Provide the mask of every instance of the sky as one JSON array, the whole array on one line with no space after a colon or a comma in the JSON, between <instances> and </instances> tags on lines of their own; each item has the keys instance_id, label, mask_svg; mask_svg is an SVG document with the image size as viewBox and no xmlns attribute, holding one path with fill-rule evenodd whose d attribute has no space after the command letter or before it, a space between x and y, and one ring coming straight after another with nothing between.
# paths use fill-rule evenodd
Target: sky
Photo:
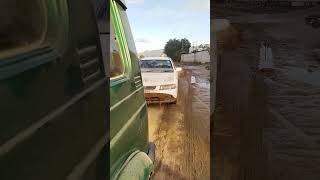
<instances>
[{"instance_id":1,"label":"sky","mask_svg":"<svg viewBox=\"0 0 320 180\"><path fill-rule=\"evenodd\" d=\"M210 42L210 0L125 0L128 8L127 12L138 53L148 50L164 49L165 43L170 39L175 38L181 39L182 38L186 38L192 43L197 41L197 45Z\"/></svg>"}]
</instances>

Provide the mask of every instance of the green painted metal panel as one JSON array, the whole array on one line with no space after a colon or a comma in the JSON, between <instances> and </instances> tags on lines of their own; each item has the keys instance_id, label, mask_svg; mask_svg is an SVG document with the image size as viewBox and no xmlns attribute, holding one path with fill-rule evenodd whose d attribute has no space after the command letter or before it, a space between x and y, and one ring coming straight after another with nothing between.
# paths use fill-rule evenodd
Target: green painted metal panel
<instances>
[{"instance_id":1,"label":"green painted metal panel","mask_svg":"<svg viewBox=\"0 0 320 180\"><path fill-rule=\"evenodd\" d=\"M138 152L132 157L128 163L124 166L123 171L120 172L118 180L127 180L129 179L132 180L147 180L152 172L153 168L153 163L147 155L146 153L142 152Z\"/></svg>"},{"instance_id":2,"label":"green painted metal panel","mask_svg":"<svg viewBox=\"0 0 320 180\"><path fill-rule=\"evenodd\" d=\"M131 49L128 44L127 33L124 28L128 28L123 26L125 20L121 17L120 13L124 13L122 7L117 5L117 2L110 0L111 3L110 12L111 19L115 34L120 44L120 53L124 61L126 72L124 77L117 79L112 79L110 86L110 165L111 179L114 179L116 175L123 167L125 162L132 153L136 151L147 152L148 148L148 133L147 108L144 97L144 93L142 83L140 85L136 83L142 79L138 63L137 53L130 50ZM141 166L141 169L137 169L136 173L148 167Z\"/></svg>"},{"instance_id":3,"label":"green painted metal panel","mask_svg":"<svg viewBox=\"0 0 320 180\"><path fill-rule=\"evenodd\" d=\"M54 0L44 0L46 7L48 25L45 42L42 47L36 48L31 51L5 59L0 59L0 137L0 179L49 180L65 179L77 164L82 161L87 154L106 133L106 113L108 84L104 74L99 74L90 81L83 81L87 74L99 70L102 66L101 53L99 49L98 32L93 11L90 0ZM96 65L86 69L81 68L81 64L94 59L98 60ZM99 166L93 161L95 174L90 174L91 179L96 179Z\"/></svg>"}]
</instances>

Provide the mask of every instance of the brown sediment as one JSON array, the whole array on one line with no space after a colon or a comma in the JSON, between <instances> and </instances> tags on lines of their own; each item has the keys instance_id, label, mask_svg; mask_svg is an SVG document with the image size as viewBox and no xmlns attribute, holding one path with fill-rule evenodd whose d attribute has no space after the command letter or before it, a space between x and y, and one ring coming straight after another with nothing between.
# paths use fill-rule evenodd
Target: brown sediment
<instances>
[{"instance_id":1,"label":"brown sediment","mask_svg":"<svg viewBox=\"0 0 320 180\"><path fill-rule=\"evenodd\" d=\"M208 109L204 104L210 105L207 99L210 90L201 90L201 87L190 85L191 74L198 69L198 71L203 72L209 75L209 70L204 70L206 66L195 66L196 69L188 70L188 66L184 66L184 70L179 77L179 84L177 104L165 104L161 106L157 105L149 105L149 116L150 138L157 145L156 153L155 171L151 179L205 179L210 179L210 171L209 126L209 113Z\"/></svg>"}]
</instances>

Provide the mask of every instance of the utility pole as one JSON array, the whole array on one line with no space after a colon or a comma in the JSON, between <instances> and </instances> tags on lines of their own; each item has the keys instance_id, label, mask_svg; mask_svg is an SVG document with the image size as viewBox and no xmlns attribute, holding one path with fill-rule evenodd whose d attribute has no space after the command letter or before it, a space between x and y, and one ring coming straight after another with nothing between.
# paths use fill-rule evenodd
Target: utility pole
<instances>
[{"instance_id":1,"label":"utility pole","mask_svg":"<svg viewBox=\"0 0 320 180\"><path fill-rule=\"evenodd\" d=\"M183 39L181 40L182 46L181 52L182 51L184 54L184 48Z\"/></svg>"},{"instance_id":2,"label":"utility pole","mask_svg":"<svg viewBox=\"0 0 320 180\"><path fill-rule=\"evenodd\" d=\"M196 62L196 58L197 46L197 42L194 42L195 46L194 47L194 61L192 62Z\"/></svg>"}]
</instances>

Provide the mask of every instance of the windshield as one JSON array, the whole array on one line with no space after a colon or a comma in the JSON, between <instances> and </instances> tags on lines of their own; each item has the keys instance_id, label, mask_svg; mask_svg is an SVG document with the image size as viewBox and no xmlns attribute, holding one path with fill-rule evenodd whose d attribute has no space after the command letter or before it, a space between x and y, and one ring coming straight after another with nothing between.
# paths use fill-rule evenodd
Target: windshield
<instances>
[{"instance_id":1,"label":"windshield","mask_svg":"<svg viewBox=\"0 0 320 180\"><path fill-rule=\"evenodd\" d=\"M172 65L170 60L142 60L139 62L140 64L141 69L173 69Z\"/></svg>"}]
</instances>

